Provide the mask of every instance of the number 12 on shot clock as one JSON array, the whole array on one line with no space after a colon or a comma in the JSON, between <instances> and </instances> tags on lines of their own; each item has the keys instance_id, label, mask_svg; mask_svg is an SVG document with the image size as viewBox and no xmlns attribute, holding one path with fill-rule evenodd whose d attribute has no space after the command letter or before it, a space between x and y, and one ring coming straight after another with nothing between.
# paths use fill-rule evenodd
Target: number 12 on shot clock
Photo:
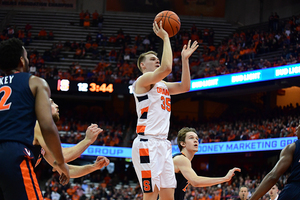
<instances>
[{"instance_id":1,"label":"number 12 on shot clock","mask_svg":"<svg viewBox=\"0 0 300 200\"><path fill-rule=\"evenodd\" d=\"M114 91L113 86L113 84L108 84L108 85L105 83L104 82L101 86L96 84L97 83L90 83L90 86L89 91L94 92L104 92L102 93L107 92L112 93Z\"/></svg>"}]
</instances>

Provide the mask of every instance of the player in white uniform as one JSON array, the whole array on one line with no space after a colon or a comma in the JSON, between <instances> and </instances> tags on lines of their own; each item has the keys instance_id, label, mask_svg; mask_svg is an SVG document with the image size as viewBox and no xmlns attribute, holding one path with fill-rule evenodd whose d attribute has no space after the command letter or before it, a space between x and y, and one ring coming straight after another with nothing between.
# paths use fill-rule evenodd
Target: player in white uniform
<instances>
[{"instance_id":1,"label":"player in white uniform","mask_svg":"<svg viewBox=\"0 0 300 200\"><path fill-rule=\"evenodd\" d=\"M155 21L153 28L154 33L164 41L161 63L157 57L155 52L152 51L141 54L137 64L143 75L141 75L133 85L133 91L136 103L136 107L138 118L137 127L136 131L138 135L133 142L132 153L132 158L135 170L144 194L143 195L144 200L156 200L159 193L160 199L165 200L167 199L174 200L174 189L176 186L176 182L174 170L174 165L172 159L172 149L171 144L167 139L169 129L169 125L171 106L171 102L170 95L180 94L189 91L190 83L189 58L198 47L197 40L191 46L191 41L182 48L182 73L181 82L171 83L161 81L172 72L172 51L170 41L168 34L162 27L162 22L159 26Z\"/></svg>"}]
</instances>

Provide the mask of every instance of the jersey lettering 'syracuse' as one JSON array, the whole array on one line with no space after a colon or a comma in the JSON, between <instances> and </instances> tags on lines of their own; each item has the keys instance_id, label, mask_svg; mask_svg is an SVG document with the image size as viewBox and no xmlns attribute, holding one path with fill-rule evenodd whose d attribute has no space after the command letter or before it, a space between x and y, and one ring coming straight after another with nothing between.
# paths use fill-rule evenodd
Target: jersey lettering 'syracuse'
<instances>
[{"instance_id":1,"label":"jersey lettering 'syracuse'","mask_svg":"<svg viewBox=\"0 0 300 200\"><path fill-rule=\"evenodd\" d=\"M139 135L153 135L151 136L157 135L168 136L170 121L169 122L170 117L171 107L171 98L167 87L165 83L161 82L157 82L149 92L142 94L137 94L134 92L134 98L135 96L137 115L138 115L137 130L136 130ZM135 82L133 85L133 92L135 89Z\"/></svg>"}]
</instances>

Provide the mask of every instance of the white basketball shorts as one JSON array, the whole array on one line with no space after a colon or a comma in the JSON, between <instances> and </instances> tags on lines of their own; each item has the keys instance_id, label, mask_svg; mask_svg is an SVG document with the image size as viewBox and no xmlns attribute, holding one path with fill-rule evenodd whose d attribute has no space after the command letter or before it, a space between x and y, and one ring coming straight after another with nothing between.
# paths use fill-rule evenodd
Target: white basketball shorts
<instances>
[{"instance_id":1,"label":"white basketball shorts","mask_svg":"<svg viewBox=\"0 0 300 200\"><path fill-rule=\"evenodd\" d=\"M133 143L132 150L132 159L135 170L140 184L144 193L149 193L154 191L155 184L160 191L160 188L176 188L176 180L174 170L174 166L172 158L172 147L170 142L166 138L162 139L157 138L154 136L146 136L138 135L135 139Z\"/></svg>"}]
</instances>

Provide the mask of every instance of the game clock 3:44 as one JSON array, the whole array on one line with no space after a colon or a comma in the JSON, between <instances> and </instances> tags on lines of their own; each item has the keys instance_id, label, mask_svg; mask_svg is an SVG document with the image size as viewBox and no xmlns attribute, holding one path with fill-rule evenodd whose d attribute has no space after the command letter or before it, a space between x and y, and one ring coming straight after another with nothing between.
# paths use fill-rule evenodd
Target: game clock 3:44
<instances>
[{"instance_id":1,"label":"game clock 3:44","mask_svg":"<svg viewBox=\"0 0 300 200\"><path fill-rule=\"evenodd\" d=\"M83 82L70 81L67 79L57 80L57 91L61 91L66 92L71 91L71 92L75 90L77 92L91 92L96 93L100 92L105 93L110 93L114 92L114 84L110 83L107 83Z\"/></svg>"},{"instance_id":2,"label":"game clock 3:44","mask_svg":"<svg viewBox=\"0 0 300 200\"><path fill-rule=\"evenodd\" d=\"M80 92L103 92L103 93L107 92L112 93L114 90L113 84L109 84L103 83L100 85L97 84L93 82L88 84L89 83L83 83L81 82L77 84L78 90Z\"/></svg>"},{"instance_id":3,"label":"game clock 3:44","mask_svg":"<svg viewBox=\"0 0 300 200\"><path fill-rule=\"evenodd\" d=\"M89 86L90 86L89 91L94 92L103 92L103 93L107 92L112 93L114 91L113 86L113 84L109 84L107 85L106 83L102 83L101 86L95 83L90 83Z\"/></svg>"}]
</instances>

